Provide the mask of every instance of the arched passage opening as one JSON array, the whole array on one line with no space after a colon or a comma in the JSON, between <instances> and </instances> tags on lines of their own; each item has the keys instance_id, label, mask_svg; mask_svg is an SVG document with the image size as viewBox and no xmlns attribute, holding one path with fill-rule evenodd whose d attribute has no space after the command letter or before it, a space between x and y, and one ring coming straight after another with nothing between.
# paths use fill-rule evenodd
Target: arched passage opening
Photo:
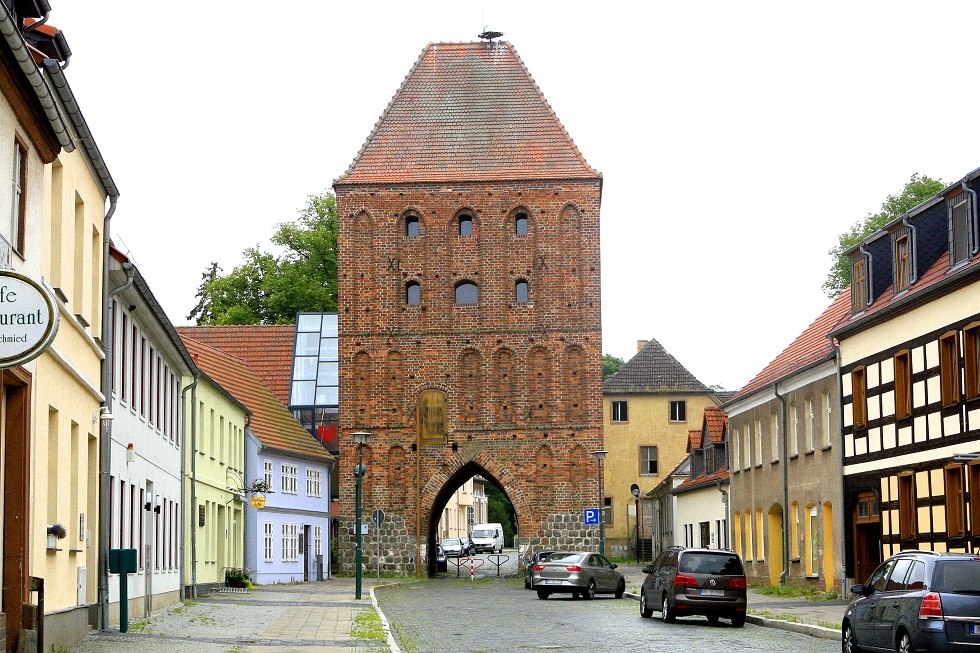
<instances>
[{"instance_id":1,"label":"arched passage opening","mask_svg":"<svg viewBox=\"0 0 980 653\"><path fill-rule=\"evenodd\" d=\"M437 544L442 538L440 531L440 518L444 516L447 507L461 486L475 476L481 477L501 491L512 506L514 515L513 532L517 532L519 515L518 510L518 502L514 501L505 484L498 479L483 466L478 463L470 461L463 465L451 475L436 494L429 515L426 537L422 544L425 548L427 573L430 577L436 573L436 558ZM463 514L457 513L450 516L451 520L464 519ZM490 517L488 512L488 521L499 521L499 519ZM472 526L467 515L466 527ZM507 538L506 545L510 547L511 543ZM449 528L457 528L455 524L451 524Z\"/></svg>"}]
</instances>

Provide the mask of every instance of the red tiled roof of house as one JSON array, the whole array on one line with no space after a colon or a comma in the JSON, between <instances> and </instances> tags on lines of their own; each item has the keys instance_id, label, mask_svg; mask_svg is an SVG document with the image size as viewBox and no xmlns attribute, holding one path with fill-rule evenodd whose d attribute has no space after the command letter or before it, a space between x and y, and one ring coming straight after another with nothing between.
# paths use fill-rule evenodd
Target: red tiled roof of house
<instances>
[{"instance_id":1,"label":"red tiled roof of house","mask_svg":"<svg viewBox=\"0 0 980 653\"><path fill-rule=\"evenodd\" d=\"M699 430L689 430L689 434L688 451L689 452L695 449L700 449L702 446L702 432L699 428Z\"/></svg>"},{"instance_id":2,"label":"red tiled roof of house","mask_svg":"<svg viewBox=\"0 0 980 653\"><path fill-rule=\"evenodd\" d=\"M947 279L974 273L980 264L980 257L975 257L965 264L950 270L948 251L936 260L905 292L895 295L893 291L893 285L889 286L875 298L871 306L860 313L852 316L849 311L851 302L848 302L848 310L830 332L835 332L852 324L858 323L867 318L896 303L905 301L909 298L921 293L936 284Z\"/></svg>"},{"instance_id":3,"label":"red tiled roof of house","mask_svg":"<svg viewBox=\"0 0 980 653\"><path fill-rule=\"evenodd\" d=\"M332 456L302 427L244 360L229 354L182 334L182 340L200 369L246 407L252 414L249 428L266 447L322 460L331 460Z\"/></svg>"},{"instance_id":4,"label":"red tiled roof of house","mask_svg":"<svg viewBox=\"0 0 980 653\"><path fill-rule=\"evenodd\" d=\"M728 417L722 409L717 407L707 407L704 411L704 423L707 427L711 443L716 443L724 441L725 435L725 431L728 421Z\"/></svg>"},{"instance_id":5,"label":"red tiled roof of house","mask_svg":"<svg viewBox=\"0 0 980 653\"><path fill-rule=\"evenodd\" d=\"M834 351L828 335L841 318L849 313L851 302L850 286L829 305L829 307L812 323L785 349L779 354L750 381L738 391L730 401L735 401L779 380L788 375L807 366L832 356Z\"/></svg>"},{"instance_id":6,"label":"red tiled roof of house","mask_svg":"<svg viewBox=\"0 0 980 653\"><path fill-rule=\"evenodd\" d=\"M729 478L728 468L725 466L714 473L686 479L673 490L674 494L704 486L712 485L719 481L727 481Z\"/></svg>"},{"instance_id":7,"label":"red tiled roof of house","mask_svg":"<svg viewBox=\"0 0 980 653\"><path fill-rule=\"evenodd\" d=\"M510 43L430 43L424 50L387 107L350 167L334 184L469 181L512 179L601 179L601 175L588 165Z\"/></svg>"},{"instance_id":8,"label":"red tiled roof of house","mask_svg":"<svg viewBox=\"0 0 980 653\"><path fill-rule=\"evenodd\" d=\"M175 327L181 336L194 339L216 349L244 360L283 405L288 406L290 397L290 385L294 351L295 325L234 325L232 326L187 326Z\"/></svg>"}]
</instances>

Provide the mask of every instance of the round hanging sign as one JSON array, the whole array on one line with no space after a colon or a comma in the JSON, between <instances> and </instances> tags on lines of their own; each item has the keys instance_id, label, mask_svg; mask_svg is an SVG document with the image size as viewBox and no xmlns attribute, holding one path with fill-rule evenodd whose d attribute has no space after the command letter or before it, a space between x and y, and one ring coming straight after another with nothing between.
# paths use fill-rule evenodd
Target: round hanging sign
<instances>
[{"instance_id":1,"label":"round hanging sign","mask_svg":"<svg viewBox=\"0 0 980 653\"><path fill-rule=\"evenodd\" d=\"M260 509L264 508L266 501L266 497L259 495L253 495L251 499L251 506L256 509Z\"/></svg>"},{"instance_id":2,"label":"round hanging sign","mask_svg":"<svg viewBox=\"0 0 980 653\"><path fill-rule=\"evenodd\" d=\"M53 342L59 326L59 313L52 293L39 282L12 270L0 270L0 369L20 365L36 358Z\"/></svg>"}]
</instances>

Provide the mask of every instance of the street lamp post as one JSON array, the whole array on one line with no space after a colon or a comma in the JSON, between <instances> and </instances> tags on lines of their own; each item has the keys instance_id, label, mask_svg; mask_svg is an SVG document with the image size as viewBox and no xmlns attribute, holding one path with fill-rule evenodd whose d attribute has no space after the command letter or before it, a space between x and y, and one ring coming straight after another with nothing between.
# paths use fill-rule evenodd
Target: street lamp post
<instances>
[{"instance_id":1,"label":"street lamp post","mask_svg":"<svg viewBox=\"0 0 980 653\"><path fill-rule=\"evenodd\" d=\"M602 449L592 452L598 463L598 491L599 529L600 533L599 548L599 553L604 556L605 554L604 525L605 520L604 515L603 471L603 462L608 451Z\"/></svg>"},{"instance_id":2,"label":"street lamp post","mask_svg":"<svg viewBox=\"0 0 980 653\"><path fill-rule=\"evenodd\" d=\"M636 483L632 484L630 489L636 504L636 513L635 517L636 525L635 524L636 532L635 540L636 546L636 550L637 564L639 564L640 554L640 513L639 502L640 488Z\"/></svg>"},{"instance_id":3,"label":"street lamp post","mask_svg":"<svg viewBox=\"0 0 980 653\"><path fill-rule=\"evenodd\" d=\"M356 549L355 558L356 574L355 599L360 599L362 590L362 562L363 558L362 543L362 479L366 471L363 461L363 445L367 443L370 434L366 432L356 432L351 435L358 447L358 464L354 470L356 492L355 496L356 510L356 523L355 527L356 537Z\"/></svg>"}]
</instances>

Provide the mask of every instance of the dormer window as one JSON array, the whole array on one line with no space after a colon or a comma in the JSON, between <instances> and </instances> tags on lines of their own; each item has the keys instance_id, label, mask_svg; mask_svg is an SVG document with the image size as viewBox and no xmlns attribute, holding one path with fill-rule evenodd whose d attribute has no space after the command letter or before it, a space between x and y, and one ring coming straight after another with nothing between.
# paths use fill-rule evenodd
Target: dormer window
<instances>
[{"instance_id":1,"label":"dormer window","mask_svg":"<svg viewBox=\"0 0 980 653\"><path fill-rule=\"evenodd\" d=\"M852 314L856 314L865 310L869 303L869 288L867 272L867 258L862 255L857 258L852 259L851 281L852 295Z\"/></svg>"},{"instance_id":2,"label":"dormer window","mask_svg":"<svg viewBox=\"0 0 980 653\"><path fill-rule=\"evenodd\" d=\"M970 193L963 192L947 200L949 231L949 251L950 267L953 267L969 259L973 252L975 237L973 233L974 220L973 215L975 211Z\"/></svg>"},{"instance_id":3,"label":"dormer window","mask_svg":"<svg viewBox=\"0 0 980 653\"><path fill-rule=\"evenodd\" d=\"M913 264L912 249L914 245L912 241L912 235L907 227L892 234L894 261L894 293L899 293L909 288L913 280Z\"/></svg>"}]
</instances>

